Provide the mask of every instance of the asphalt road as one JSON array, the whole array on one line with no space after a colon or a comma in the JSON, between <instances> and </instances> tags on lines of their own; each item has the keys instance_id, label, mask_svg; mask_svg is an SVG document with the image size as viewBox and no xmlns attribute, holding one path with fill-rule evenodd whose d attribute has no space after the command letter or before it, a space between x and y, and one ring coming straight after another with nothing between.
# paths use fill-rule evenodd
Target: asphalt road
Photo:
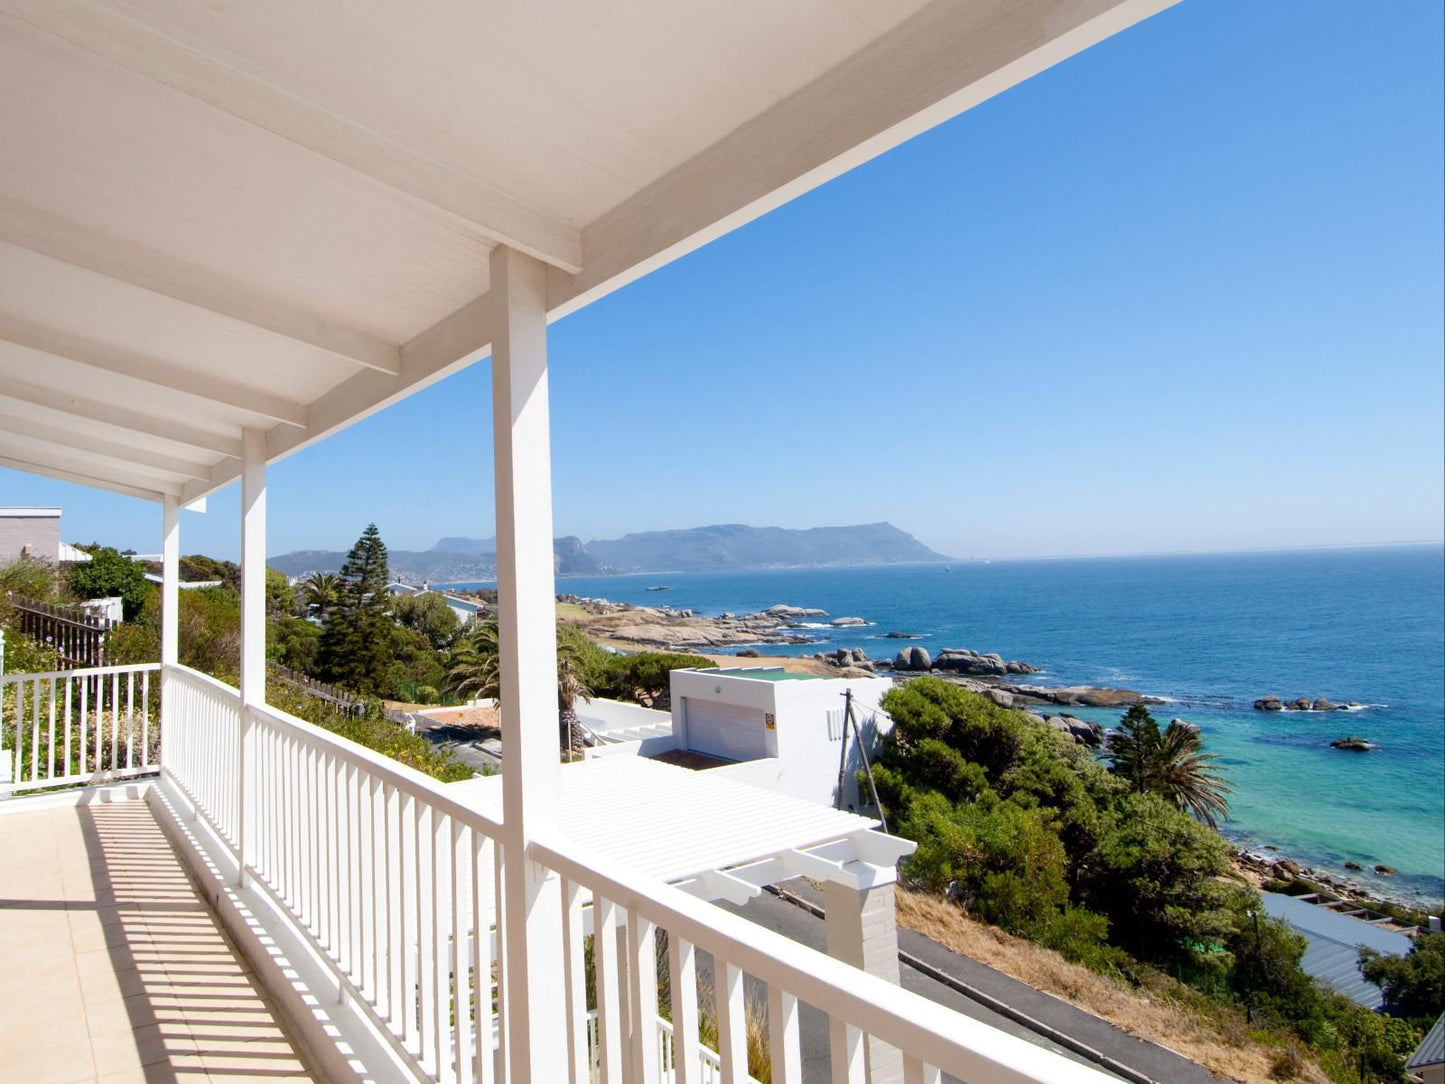
<instances>
[{"instance_id":1,"label":"asphalt road","mask_svg":"<svg viewBox=\"0 0 1445 1084\"><path fill-rule=\"evenodd\" d=\"M1112 1076L1138 1084L1139 1076L1163 1084L1224 1084L1200 1066L1167 1049L1133 1037L1105 1021L950 950L912 931L899 929L900 950L925 962L928 966L1104 1054L1133 1072ZM1107 1073L1109 1069L962 994L958 990L905 964L900 971L901 986L1007 1033L1022 1038L1069 1059ZM744 906L719 905L821 952L826 950L824 922L804 909L766 892ZM827 1017L807 1004L800 1006L800 1037L803 1059L803 1084L831 1084ZM765 1006L766 989L749 978L746 988L748 999ZM699 959L702 982L711 986L711 960Z\"/></svg>"}]
</instances>

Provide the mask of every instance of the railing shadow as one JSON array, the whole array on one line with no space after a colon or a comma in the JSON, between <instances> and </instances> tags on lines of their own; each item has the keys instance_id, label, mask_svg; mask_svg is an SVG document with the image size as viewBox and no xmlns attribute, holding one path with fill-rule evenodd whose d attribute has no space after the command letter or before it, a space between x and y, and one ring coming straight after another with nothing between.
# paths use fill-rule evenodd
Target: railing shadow
<instances>
[{"instance_id":1,"label":"railing shadow","mask_svg":"<svg viewBox=\"0 0 1445 1084\"><path fill-rule=\"evenodd\" d=\"M87 939L75 946L87 1000L87 1019L98 1073L138 1068L146 1084L171 1084L232 1078L312 1079L254 977L223 932L145 801L91 801L75 808L89 861L92 900L67 903L72 910L90 910L93 917L71 925ZM81 951L99 940L104 950Z\"/></svg>"}]
</instances>

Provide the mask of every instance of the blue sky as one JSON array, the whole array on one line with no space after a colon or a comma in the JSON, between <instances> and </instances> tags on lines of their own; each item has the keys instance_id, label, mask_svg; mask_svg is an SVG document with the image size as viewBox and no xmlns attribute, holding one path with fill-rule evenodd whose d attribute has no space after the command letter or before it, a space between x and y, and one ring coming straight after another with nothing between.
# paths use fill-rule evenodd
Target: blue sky
<instances>
[{"instance_id":1,"label":"blue sky","mask_svg":"<svg viewBox=\"0 0 1445 1084\"><path fill-rule=\"evenodd\" d=\"M1442 7L1437 1L1188 0L553 326L551 340L556 533L592 538L722 521L793 527L889 520L952 556L993 557L1239 549L1441 539L1445 508L1445 378L1442 124ZM427 548L441 535L492 533L489 376L486 361L271 469L269 551L345 547L374 519L392 548ZM158 506L0 469L0 504L62 504L65 537L153 551L159 544ZM184 521L183 549L234 558L239 548L235 487Z\"/></svg>"}]
</instances>

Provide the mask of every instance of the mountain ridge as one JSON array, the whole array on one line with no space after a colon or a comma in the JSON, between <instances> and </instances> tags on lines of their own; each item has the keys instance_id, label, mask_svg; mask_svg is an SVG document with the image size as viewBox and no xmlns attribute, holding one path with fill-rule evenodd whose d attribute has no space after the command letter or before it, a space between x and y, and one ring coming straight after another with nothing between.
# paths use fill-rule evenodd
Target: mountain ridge
<instances>
[{"instance_id":1,"label":"mountain ridge","mask_svg":"<svg viewBox=\"0 0 1445 1084\"><path fill-rule=\"evenodd\" d=\"M648 572L721 571L754 568L812 567L941 562L950 560L887 522L860 525L796 529L723 523L685 529L629 533L618 539L583 542L574 535L554 539L555 569L559 576ZM391 550L388 555L393 576L407 582L458 582L495 576L495 540L443 535L428 551ZM338 571L346 559L346 550L301 550L269 558L270 566L288 575Z\"/></svg>"}]
</instances>

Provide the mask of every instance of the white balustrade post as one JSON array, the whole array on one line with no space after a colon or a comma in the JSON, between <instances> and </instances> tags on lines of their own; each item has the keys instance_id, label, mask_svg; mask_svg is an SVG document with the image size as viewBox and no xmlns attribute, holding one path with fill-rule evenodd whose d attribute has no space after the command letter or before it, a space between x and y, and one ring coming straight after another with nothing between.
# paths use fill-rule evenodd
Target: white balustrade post
<instances>
[{"instance_id":1,"label":"white balustrade post","mask_svg":"<svg viewBox=\"0 0 1445 1084\"><path fill-rule=\"evenodd\" d=\"M249 757L251 706L265 703L266 649L265 549L266 519L266 432L248 427L243 432L241 575L242 627L240 670L241 701L237 720L236 771L236 837L239 886L246 884L246 868L250 853L248 845L248 821L253 814L252 785Z\"/></svg>"},{"instance_id":2,"label":"white balustrade post","mask_svg":"<svg viewBox=\"0 0 1445 1084\"><path fill-rule=\"evenodd\" d=\"M529 841L554 829L558 823L560 750L556 688L555 604L546 333L546 273L540 261L500 245L492 251L490 265L495 327L492 349L497 570L500 658L500 709L503 749L505 942L506 970L507 1067L512 1081L565 1081L568 1073L567 1043L557 1041L565 1029L560 878L527 856Z\"/></svg>"},{"instance_id":3,"label":"white balustrade post","mask_svg":"<svg viewBox=\"0 0 1445 1084\"><path fill-rule=\"evenodd\" d=\"M171 698L169 694L169 668L178 664L179 555L180 545L180 504L178 498L167 494L163 504L161 661L161 747L160 762L163 767L167 766L167 736L169 728L166 724L171 714Z\"/></svg>"}]
</instances>

